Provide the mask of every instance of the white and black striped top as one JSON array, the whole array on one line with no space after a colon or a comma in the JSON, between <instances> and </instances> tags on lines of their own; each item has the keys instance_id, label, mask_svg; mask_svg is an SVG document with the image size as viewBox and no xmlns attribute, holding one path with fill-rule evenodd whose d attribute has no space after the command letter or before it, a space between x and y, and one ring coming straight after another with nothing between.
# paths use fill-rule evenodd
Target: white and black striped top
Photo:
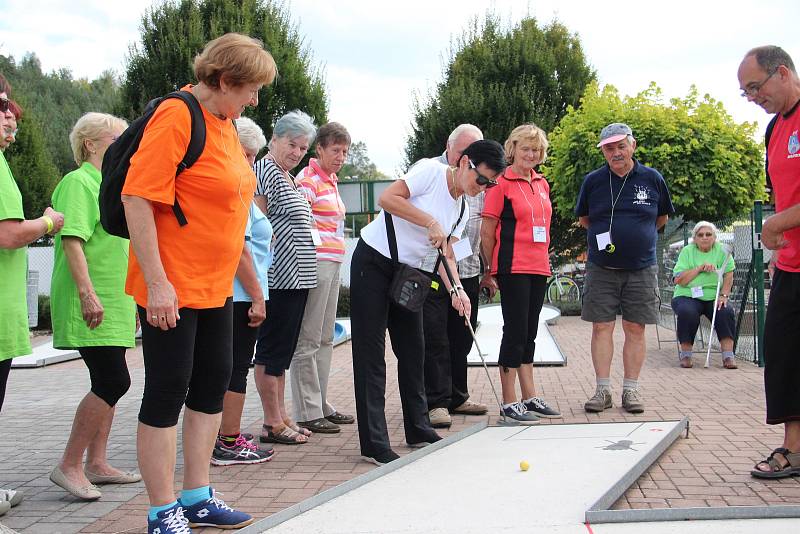
<instances>
[{"instance_id":1,"label":"white and black striped top","mask_svg":"<svg viewBox=\"0 0 800 534\"><path fill-rule=\"evenodd\" d=\"M286 177L274 161L265 157L254 164L254 171L258 180L256 195L267 196L267 216L273 227L274 235L273 261L268 273L269 289L309 289L317 286L317 272L316 249L311 235L312 222L310 205L306 199Z\"/></svg>"}]
</instances>

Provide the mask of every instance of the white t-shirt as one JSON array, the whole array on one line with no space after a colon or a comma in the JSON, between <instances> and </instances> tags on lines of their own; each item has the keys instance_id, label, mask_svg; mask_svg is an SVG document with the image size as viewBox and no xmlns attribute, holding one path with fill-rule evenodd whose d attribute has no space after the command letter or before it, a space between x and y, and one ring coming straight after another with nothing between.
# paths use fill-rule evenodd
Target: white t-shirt
<instances>
[{"instance_id":1,"label":"white t-shirt","mask_svg":"<svg viewBox=\"0 0 800 534\"><path fill-rule=\"evenodd\" d=\"M453 199L448 189L447 180L447 165L432 159L418 161L401 180L405 180L410 193L409 203L434 217L445 232L449 232L458 219L460 208L460 199ZM426 228L409 222L397 216L392 216L396 235L399 261L414 268L419 268L424 258L432 249L428 239L428 233ZM361 230L361 240L388 258L391 257L388 244L384 211L382 209L377 218ZM469 208L466 206L464 215L452 235L457 238L461 237L469 216Z\"/></svg>"}]
</instances>

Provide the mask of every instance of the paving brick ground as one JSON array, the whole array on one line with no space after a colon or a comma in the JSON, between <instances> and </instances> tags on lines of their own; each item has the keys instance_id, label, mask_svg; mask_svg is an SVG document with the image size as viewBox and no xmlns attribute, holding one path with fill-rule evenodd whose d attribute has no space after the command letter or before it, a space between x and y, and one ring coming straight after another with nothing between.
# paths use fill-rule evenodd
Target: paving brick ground
<instances>
[{"instance_id":1,"label":"paving brick ground","mask_svg":"<svg viewBox=\"0 0 800 534\"><path fill-rule=\"evenodd\" d=\"M563 412L565 418L544 424L615 422L690 418L690 437L680 439L615 503L614 508L647 508L787 504L800 503L800 480L760 482L748 476L753 463L782 442L781 429L765 426L762 371L751 364L741 362L738 371L723 370L718 360L711 369L679 369L673 345L658 351L654 328L648 327L648 359L641 382L647 409L642 416L629 415L619 407L623 371L618 356L613 367L614 407L601 414L586 414L581 406L595 388L589 350L590 326L576 318L562 318L551 330L569 360L566 367L536 368L536 383L540 393ZM27 500L0 519L4 524L26 534L145 532L147 502L143 484L105 487L100 502L79 503L51 484L47 476L59 457L70 429L75 406L88 389L88 375L82 363L77 361L34 370L12 370L5 407L0 418L0 486L22 489ZM278 445L273 462L252 466L212 467L212 483L229 503L262 518L374 468L359 460L358 439L354 425L345 425L340 435L313 436L309 444L297 446ZM140 348L128 353L133 382L131 390L119 403L109 451L113 464L125 469L136 468L134 429L143 382ZM334 404L343 412L354 413L350 344L336 348L329 391ZM411 451L404 444L394 357L388 351L387 418L395 450L402 455ZM260 405L251 380L243 422L247 431L259 432L261 420ZM490 404L494 399L482 368L470 369L472 397ZM466 428L482 418L457 416L448 434ZM568 458L542 458L535 461L569 462ZM618 328L618 353L622 339ZM494 380L498 371L489 368Z\"/></svg>"}]
</instances>

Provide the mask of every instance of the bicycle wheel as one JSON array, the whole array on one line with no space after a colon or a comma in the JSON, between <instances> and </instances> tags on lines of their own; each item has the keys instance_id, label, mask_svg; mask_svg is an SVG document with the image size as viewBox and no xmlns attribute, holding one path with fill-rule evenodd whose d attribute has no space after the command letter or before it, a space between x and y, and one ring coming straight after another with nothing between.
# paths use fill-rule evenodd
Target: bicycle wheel
<instances>
[{"instance_id":1,"label":"bicycle wheel","mask_svg":"<svg viewBox=\"0 0 800 534\"><path fill-rule=\"evenodd\" d=\"M580 301L580 290L576 282L571 278L564 276L559 276L553 278L549 283L547 289L547 296L548 302L552 304L562 302L576 303Z\"/></svg>"}]
</instances>

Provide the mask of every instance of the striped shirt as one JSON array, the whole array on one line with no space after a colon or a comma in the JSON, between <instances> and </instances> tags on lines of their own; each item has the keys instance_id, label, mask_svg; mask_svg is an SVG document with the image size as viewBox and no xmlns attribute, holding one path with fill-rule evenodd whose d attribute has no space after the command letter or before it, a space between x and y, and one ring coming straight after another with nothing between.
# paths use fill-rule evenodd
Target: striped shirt
<instances>
[{"instance_id":1,"label":"striped shirt","mask_svg":"<svg viewBox=\"0 0 800 534\"><path fill-rule=\"evenodd\" d=\"M267 216L273 227L274 242L273 261L268 273L269 289L307 289L316 287L317 281L316 255L311 232L312 225L311 210L307 200L286 177L283 172L273 160L266 157L255 163L254 170L258 180L256 195L267 197Z\"/></svg>"},{"instance_id":2,"label":"striped shirt","mask_svg":"<svg viewBox=\"0 0 800 534\"><path fill-rule=\"evenodd\" d=\"M310 204L313 218L320 235L321 243L316 248L318 261L325 261L342 262L345 254L344 225L346 210L338 191L338 177L334 174L328 175L320 166L317 160L312 158L308 166L301 172L296 181L299 190L306 198Z\"/></svg>"}]
</instances>

